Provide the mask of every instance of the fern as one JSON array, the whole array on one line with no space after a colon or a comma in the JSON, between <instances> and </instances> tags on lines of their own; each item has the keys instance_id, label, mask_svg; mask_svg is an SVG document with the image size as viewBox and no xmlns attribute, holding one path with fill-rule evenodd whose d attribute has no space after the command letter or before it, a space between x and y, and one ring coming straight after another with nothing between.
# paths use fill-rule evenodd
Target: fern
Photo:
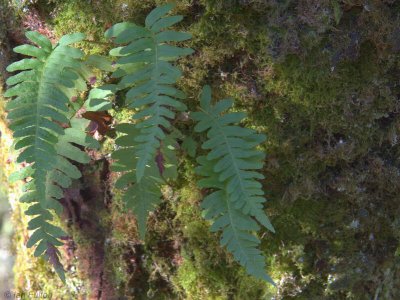
<instances>
[{"instance_id":1,"label":"fern","mask_svg":"<svg viewBox=\"0 0 400 300\"><path fill-rule=\"evenodd\" d=\"M125 173L115 182L115 187L119 189L126 189L123 198L125 204L126 202L126 207L134 213L137 219L140 237L144 239L146 230L147 216L160 202L161 195L160 186L166 183L166 180L177 178L176 166L178 162L174 151L176 147L174 139L168 138L163 142L158 154L159 161L153 160L146 166L143 179L138 183L136 173L137 158L135 158L135 149L138 143L131 138L139 132L134 124L119 124L116 128L119 132L124 134L115 140L118 149L112 153L112 158L118 161L113 164L113 171Z\"/></svg>"},{"instance_id":2,"label":"fern","mask_svg":"<svg viewBox=\"0 0 400 300\"><path fill-rule=\"evenodd\" d=\"M116 24L106 32L106 38L114 38L114 42L123 45L110 51L110 55L119 57L116 63L116 70L112 76L119 79L117 90L126 90L126 107L135 110L133 117L135 124L124 124L116 128L117 132L125 135L116 140L117 146L122 148L113 153L112 157L118 161L114 166L114 170L125 173L116 183L117 188L126 189L123 198L128 208L132 210L138 221L140 237L144 239L147 217L160 201L161 194L160 187L167 180L176 176L176 158L173 150L176 143L170 132L175 131L169 120L175 119L175 111L180 111L187 108L180 100L185 98L185 94L174 86L181 75L181 71L171 63L180 57L191 54L194 50L187 48L181 48L167 44L167 42L179 42L191 38L190 34L167 30L168 27L182 20L182 16L165 16L175 5L168 4L155 9L146 17L145 28L128 22Z\"/></svg>"},{"instance_id":3,"label":"fern","mask_svg":"<svg viewBox=\"0 0 400 300\"><path fill-rule=\"evenodd\" d=\"M166 44L166 42L177 42L186 40L190 38L190 34L173 31L165 29L181 20L183 16L165 16L174 7L171 3L152 10L145 20L145 27L126 22L117 24L110 28L106 33L106 38L115 38L115 43L124 45L110 51L110 55L120 57L116 63L117 70L113 73L113 77L120 78L118 89L129 89L126 94L126 107L139 110L133 117L137 121L135 126L138 130L137 135L131 137L137 143L132 157L136 157L136 181L140 182L145 173L146 168L154 158L162 140L166 139L165 129L171 129L170 120L175 118L174 110L178 111L186 109L184 104L176 99L185 99L185 94L173 86L181 75L181 71L169 62L190 54L194 51L188 48L181 48Z\"/></svg>"},{"instance_id":4,"label":"fern","mask_svg":"<svg viewBox=\"0 0 400 300\"><path fill-rule=\"evenodd\" d=\"M62 207L59 201L63 196L63 189L67 188L82 175L75 164L89 163L89 157L82 149L86 147L97 148L99 143L85 133L88 122L75 116L78 109L83 108L90 111L106 110L112 107L111 97L118 91L126 91L125 106L133 112L132 123L117 125L116 149L112 154L114 171L122 173L114 187L124 190L123 199L127 208L136 215L140 237L144 239L148 216L162 200L162 186L177 177L176 139L181 136L171 122L175 117L175 112L187 109L182 101L187 96L175 86L182 73L174 64L176 60L193 52L191 48L181 48L172 44L190 39L190 34L167 29L182 20L182 16L168 16L174 5L168 4L152 10L146 19L144 27L127 22L116 24L106 32L106 38L112 38L119 47L112 49L109 55L119 57L113 66L108 58L95 55L83 60L83 52L70 46L86 37L81 33L64 36L55 46L45 37L35 32L26 33L27 38L38 46L24 45L14 48L15 52L32 57L23 59L10 65L7 70L11 72L21 71L7 80L9 87L4 96L14 98L7 105L10 128L14 131L15 149L20 151L16 162L27 162L26 166L11 176L12 181L21 180L25 182L20 201L30 204L25 214L32 217L27 228L33 231L27 243L28 247L36 246L34 256L42 256L52 264L61 279L65 282L65 274L59 259L60 253L57 247L63 245L62 240L66 233L52 223L55 214L61 214ZM263 167L264 154L256 149L266 138L250 129L237 126L246 115L239 112L226 112L233 106L233 101L227 99L211 104L211 87L205 86L201 96L199 112L192 113L196 123L195 132L207 132L207 141L201 146L208 154L198 157L197 175L204 177L198 182L200 187L213 190L202 203L205 219L213 221L211 231L222 231L220 244L226 247L249 274L273 283L272 279L266 274L264 257L258 248L260 241L254 233L263 226L274 233L274 229L263 209L264 195L260 181L263 177L259 171ZM105 71L114 71L112 76L118 80L117 84L108 84L91 90L85 103L69 101L87 88L86 81L89 76L88 66L93 66ZM193 138L186 138L182 146L192 156L196 156L196 143Z\"/></svg>"},{"instance_id":5,"label":"fern","mask_svg":"<svg viewBox=\"0 0 400 300\"><path fill-rule=\"evenodd\" d=\"M203 90L200 102L200 112L193 113L193 119L198 122L194 130L198 132L207 132L208 139L201 147L209 151L208 155L197 158L200 166L196 168L197 173L205 178L199 181L199 186L203 188L211 188L216 190L204 199L202 206L205 211L205 219L214 219L211 231L223 230L221 241L221 246L226 246L229 251L233 253L235 259L244 266L249 274L273 283L271 279L265 272L265 263L260 251L256 247L261 241L251 233L260 229L257 223L252 217L273 233L274 229L264 211L262 205L265 201L261 184L256 180L264 178L257 170L262 168L264 155L261 151L256 150L257 145L264 141L265 137L253 130L235 125L245 117L244 113L239 112L225 113L232 106L234 101L227 99L222 100L213 105L211 103L211 88L207 85Z\"/></svg>"},{"instance_id":6,"label":"fern","mask_svg":"<svg viewBox=\"0 0 400 300\"><path fill-rule=\"evenodd\" d=\"M82 163L88 162L89 158L86 153L79 149L76 145L96 147L97 142L85 134L86 121L72 118L75 112L69 104L69 99L77 93L86 89L85 79L88 75L88 70L82 62L83 52L68 45L82 40L85 36L81 34L73 34L62 37L57 45L53 46L51 42L45 37L36 32L26 32L27 38L39 46L23 45L15 48L14 52L34 57L23 59L8 66L8 72L22 71L6 80L9 87L4 96L15 98L7 104L8 118L11 122L9 127L14 131L13 135L16 141L14 148L20 151L17 159L19 163L25 162L30 164L12 175L11 180L22 180L26 182L23 188L24 192L19 201L31 204L25 214L35 217L28 223L29 229L34 231L27 243L27 247L31 247L37 244L34 255L39 256L43 255L52 264L62 280L65 280L63 269L59 259L59 252L56 247L64 244L59 239L66 235L61 229L51 224L53 217L52 211L60 215L62 207L58 200L63 197L62 189L70 186L71 180L81 176L78 169L70 160Z\"/></svg>"}]
</instances>

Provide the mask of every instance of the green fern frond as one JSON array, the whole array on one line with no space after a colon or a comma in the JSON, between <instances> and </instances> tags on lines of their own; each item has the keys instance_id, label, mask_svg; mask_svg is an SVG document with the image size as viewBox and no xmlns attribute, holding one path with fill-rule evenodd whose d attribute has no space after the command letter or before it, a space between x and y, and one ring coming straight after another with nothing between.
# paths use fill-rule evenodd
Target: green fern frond
<instances>
[{"instance_id":1,"label":"green fern frond","mask_svg":"<svg viewBox=\"0 0 400 300\"><path fill-rule=\"evenodd\" d=\"M166 183L166 180L175 179L177 175L176 169L177 161L175 153L176 146L174 139L166 138L158 150L159 162L155 158L146 166L142 180L138 182L136 174L137 159L135 155L135 150L138 143L131 137L136 135L139 129L133 124L121 124L116 127L117 131L124 134L117 138L115 142L117 150L112 153L112 158L116 160L111 170L124 173L115 183L116 188L125 190L123 197L124 202L127 208L133 212L137 220L140 237L144 240L146 229L147 217L155 208L160 202L161 195L160 186Z\"/></svg>"},{"instance_id":2,"label":"green fern frond","mask_svg":"<svg viewBox=\"0 0 400 300\"><path fill-rule=\"evenodd\" d=\"M146 176L140 182L136 182L131 178L131 182L135 182L135 183L129 186L126 190L123 199L126 203L126 207L131 210L134 214L136 218L138 226L139 234L140 238L143 239L145 238L147 219L150 212L154 211L155 207L161 202L161 193L159 183L156 178L149 177L147 173ZM117 188L124 188L120 180L116 185ZM131 176L133 175L127 172L127 176ZM125 179L124 177L121 178Z\"/></svg>"},{"instance_id":3,"label":"green fern frond","mask_svg":"<svg viewBox=\"0 0 400 300\"><path fill-rule=\"evenodd\" d=\"M233 100L223 99L212 106L211 99L211 88L207 85L203 90L200 102L200 112L193 113L193 119L198 122L195 128L196 131L201 132L207 131L207 141L202 145L203 149L209 150L207 156L198 157L199 167L195 169L198 175L205 177L199 181L199 187L210 188L217 190L204 199L202 206L205 210L205 218L214 220L211 231L223 230L221 245L226 247L234 256L236 260L244 266L249 274L273 283L271 279L265 272L265 261L257 247L260 242L253 232L258 230L259 226L252 217L268 229L275 232L263 209L264 195L261 185L257 180L264 177L255 170L262 169L264 154L255 148L266 138L262 135L257 133L253 130L236 125L246 116L242 113L236 112L229 113L225 112L233 106Z\"/></svg>"},{"instance_id":4,"label":"green fern frond","mask_svg":"<svg viewBox=\"0 0 400 300\"><path fill-rule=\"evenodd\" d=\"M69 104L71 97L86 89L86 82L89 72L86 66L82 62L83 52L68 45L84 39L84 34L73 34L65 36L55 46L45 37L36 32L27 32L25 36L40 47L25 45L14 48L15 52L34 57L23 59L8 66L8 72L21 71L7 80L9 87L4 96L14 98L7 104L8 118L11 122L10 127L16 142L14 148L20 151L17 159L18 163L27 162L28 166L13 174L9 180L25 180L24 192L19 201L31 204L25 214L35 217L28 223L28 230L34 230L26 246L31 247L37 244L34 255L43 256L52 263L60 278L64 280L63 270L59 260L59 253L56 247L64 244L59 239L66 235L64 231L51 224L53 217L52 211L60 215L62 207L58 200L63 197L62 188L70 187L71 179L79 178L81 174L76 166L72 164L70 160L82 163L89 162L88 155L76 146L95 147L97 142L87 136L84 129L88 125L86 120L76 119L71 119L74 113Z\"/></svg>"},{"instance_id":5,"label":"green fern frond","mask_svg":"<svg viewBox=\"0 0 400 300\"><path fill-rule=\"evenodd\" d=\"M210 150L207 156L207 160L218 160L213 170L219 175L218 180L226 183L226 190L231 201L236 209L240 209L246 214L253 216L264 226L273 232L275 232L268 218L263 211L264 195L261 184L256 180L264 178L262 174L255 171L262 168L265 154L255 147L265 140L265 136L257 133L254 130L234 125L242 120L246 115L240 112L221 114L233 106L233 102L230 98L219 101L216 105L211 105L211 90L209 86L205 86L203 90L200 103L202 111L193 113L193 119L199 123L195 126L195 131L200 132L207 131L208 140L202 146L203 149Z\"/></svg>"},{"instance_id":6,"label":"green fern frond","mask_svg":"<svg viewBox=\"0 0 400 300\"><path fill-rule=\"evenodd\" d=\"M132 138L137 142L133 157L137 157L136 168L136 179L139 183L144 175L147 166L154 158L162 140L167 137L162 128L167 129L171 128L170 120L175 118L175 111L185 110L186 106L180 101L185 98L184 93L173 86L181 76L181 71L171 63L181 57L191 54L194 50L187 48L182 48L167 44L167 42L177 42L190 39L191 34L167 30L167 28L182 20L182 16L165 16L175 5L168 4L155 9L146 17L145 28L128 22L116 24L106 32L106 38L115 38L115 43L124 45L110 51L110 55L120 57L116 63L117 70L113 73L113 77L120 78L118 89L129 89L126 94L126 103L128 108L139 110L133 117L137 121L135 126L138 130L138 134Z\"/></svg>"},{"instance_id":7,"label":"green fern frond","mask_svg":"<svg viewBox=\"0 0 400 300\"><path fill-rule=\"evenodd\" d=\"M22 180L28 181L24 187L25 194L20 199L20 201L32 204L25 213L33 217L28 224L28 229L34 231L27 243L28 248L32 247L37 244L34 254L37 257L42 255L51 262L62 280L64 275L61 276L63 268L58 259L59 252L54 246L62 246L61 238L67 235L63 230L51 224L53 218L52 209L57 214L62 213L62 207L58 201L63 197L63 193L62 188L69 188L73 179L77 179L81 177L81 172L71 161L82 163L88 163L90 159L88 155L78 147L80 146L95 149L100 146L97 141L85 133L85 128L88 126L89 120L73 118L71 121L71 127L66 129L64 135L60 136L58 141L55 146L57 152L56 163L53 168L45 176L45 201L41 201L36 189L37 183L37 179L33 177L34 170L32 165L12 174L10 178L11 181ZM49 254L57 255L56 257L50 257ZM43 202L48 206L42 207Z\"/></svg>"}]
</instances>

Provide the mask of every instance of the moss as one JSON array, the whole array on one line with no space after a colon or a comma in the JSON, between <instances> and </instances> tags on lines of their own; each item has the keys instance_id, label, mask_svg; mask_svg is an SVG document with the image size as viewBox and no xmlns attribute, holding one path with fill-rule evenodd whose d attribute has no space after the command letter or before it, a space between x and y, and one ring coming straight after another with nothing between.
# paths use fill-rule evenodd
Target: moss
<instances>
[{"instance_id":1,"label":"moss","mask_svg":"<svg viewBox=\"0 0 400 300\"><path fill-rule=\"evenodd\" d=\"M382 173L378 178L364 177L363 172L373 171L366 161L381 154L371 152L371 148L383 133L380 128L382 116L397 108L392 96L380 92L383 83L379 78L392 78L386 64L379 64L376 46L366 42L360 45L359 55L355 60L343 61L333 67L329 55L320 51L315 45L304 58L289 54L282 62L277 62L262 77L265 92L270 95L264 109L252 115L256 118L262 118L267 125L270 138L267 147L270 165L267 171L267 189L272 200L281 193L284 202L273 201L271 211L279 211L279 216L272 218L278 235L266 244L266 251L272 248L280 254L280 260L272 266L292 275L283 284L286 297L322 296L325 292L323 286L334 273L338 278L334 291L326 292L333 297L342 297L346 292L356 299L365 292L362 282L371 276L355 253L360 250L365 260L367 256L370 263L379 263L379 259L358 238L367 238L373 222L379 222L356 217L360 211L367 214L366 208L376 200L367 186L373 182L388 180ZM303 244L308 255L301 259L305 263L299 265L293 252L285 252L291 248L298 249ZM273 248L279 240L285 241L286 247ZM387 241L392 232L385 229L386 237L380 236ZM283 183L288 184L285 190L278 189ZM354 268L359 271L349 272L349 268ZM387 205L393 201L386 198Z\"/></svg>"},{"instance_id":2,"label":"moss","mask_svg":"<svg viewBox=\"0 0 400 300\"><path fill-rule=\"evenodd\" d=\"M82 32L86 34L86 39L93 42L82 42L79 46L86 54L104 54L108 46L101 43L107 43L104 39L104 33L106 25L106 20L102 19L98 19L95 9L91 6L89 2L81 1L65 1L58 4L54 12L55 16L54 20L51 21L54 26L54 30L58 38L63 35L75 32Z\"/></svg>"},{"instance_id":3,"label":"moss","mask_svg":"<svg viewBox=\"0 0 400 300\"><path fill-rule=\"evenodd\" d=\"M363 8L352 1L201 1L179 1L176 11L186 17L177 28L193 33L193 39L186 44L196 50L196 54L180 62L184 75L179 85L188 95L186 103L191 110L196 110L198 93L203 83L213 84L216 97L235 97L235 109L243 109L249 114L246 123L269 135L264 146L267 153L264 184L268 200L266 207L277 233L260 232L269 272L278 284L277 290L246 275L227 252L219 247L218 236L209 232L209 224L202 219L199 204L203 195L195 186L194 159L182 158L179 179L165 195L165 200L149 220L149 231L144 245L138 239L133 215L125 214L120 195L115 190L111 212L112 229L106 260L115 277L115 283L122 295L140 298L174 299L365 299L377 296L387 299L399 299L400 289L397 282L400 220L397 196L400 192L399 157L398 77L399 71L398 2L370 0L370 9ZM113 23L128 20L141 23L153 6L167 1L56 1L50 10L55 18L50 20L58 35L76 31L87 32L90 39L103 41L103 30ZM83 47L87 53L106 53L110 45L85 43ZM111 112L117 123L130 119L130 111ZM48 269L20 267L31 281L37 269L49 275ZM192 122L178 125L184 134L191 134ZM103 146L104 155L114 147L111 137ZM123 103L123 97L118 95L116 108ZM22 245L22 225L17 245ZM51 291L62 294L56 284ZM34 280L42 285L43 277ZM203 137L194 135L199 142ZM26 284L23 277L19 285ZM22 254L21 261L28 259Z\"/></svg>"}]
</instances>

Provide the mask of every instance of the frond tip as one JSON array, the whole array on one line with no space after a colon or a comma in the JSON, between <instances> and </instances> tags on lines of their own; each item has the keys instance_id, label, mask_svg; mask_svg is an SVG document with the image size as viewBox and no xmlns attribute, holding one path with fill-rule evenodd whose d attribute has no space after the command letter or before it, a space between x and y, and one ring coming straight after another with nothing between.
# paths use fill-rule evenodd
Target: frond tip
<instances>
[{"instance_id":1,"label":"frond tip","mask_svg":"<svg viewBox=\"0 0 400 300\"><path fill-rule=\"evenodd\" d=\"M159 155L162 155L163 167L157 167L157 163L155 159L146 166L144 176L140 182L137 181L136 174L136 165L137 159L135 156L135 148L138 144L134 139L137 133L137 129L134 124L121 124L116 127L118 132L123 133L115 142L119 149L113 152L112 158L116 160L112 167L113 171L121 172L125 173L116 181L115 187L124 190L123 198L126 208L130 209L134 214L137 220L140 238L144 240L146 229L147 217L161 201L161 196L160 185L165 184L165 180L177 178L176 170L177 160L174 149L174 140L168 137L164 141L161 147L158 149Z\"/></svg>"},{"instance_id":2,"label":"frond tip","mask_svg":"<svg viewBox=\"0 0 400 300\"><path fill-rule=\"evenodd\" d=\"M260 228L256 221L274 233L274 229L264 211L263 206L265 200L261 184L257 179L263 179L262 174L256 171L263 167L264 154L255 148L266 138L251 129L241 127L237 125L246 115L239 112L226 113L228 109L232 107L233 101L229 99L221 100L212 106L211 99L211 88L207 86L203 88L200 102L200 111L193 113L193 118L197 123L195 130L199 132L207 132L207 141L203 143L202 148L209 151L207 155L198 158L199 167L196 168L196 173L204 178L199 181L199 187L215 189L215 191L206 197L202 204L205 218L214 221L211 230L215 231L222 230L221 245L226 247L240 264L244 266L249 274L273 283L272 279L265 273L265 262L261 252L257 247L260 241L253 233Z\"/></svg>"}]
</instances>

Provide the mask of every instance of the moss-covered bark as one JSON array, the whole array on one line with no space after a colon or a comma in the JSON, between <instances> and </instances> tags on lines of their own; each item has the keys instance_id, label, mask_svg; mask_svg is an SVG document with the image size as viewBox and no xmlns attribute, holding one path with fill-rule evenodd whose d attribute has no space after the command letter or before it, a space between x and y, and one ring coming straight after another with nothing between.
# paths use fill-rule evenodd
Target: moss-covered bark
<instances>
[{"instance_id":1,"label":"moss-covered bark","mask_svg":"<svg viewBox=\"0 0 400 300\"><path fill-rule=\"evenodd\" d=\"M203 84L212 84L218 96L235 98L236 107L248 111L248 124L268 135L264 186L269 200L266 207L277 233L261 232L263 250L268 260L269 272L278 284L276 289L265 283L249 278L224 250L219 247L216 235L209 233L208 224L202 220L199 206L202 196L195 186L194 161L190 156L182 158L179 181L164 193L165 200L149 221L149 231L144 245L138 240L134 218L124 210L117 191L104 191L113 183L114 175L103 169L107 154L114 144L110 136L100 152L94 155L93 169L84 173L87 177L76 183L83 200L76 205L80 211L87 209L89 219L99 215L99 223L84 227L76 217L64 217L61 221L72 236L65 249L68 278L67 287L62 287L43 262L29 259L22 246L18 248L17 288L24 289L28 286L51 292L55 298L69 297L98 297L106 299L103 289L117 296L139 299L344 299L400 299L399 271L400 187L399 134L400 56L400 1L361 0L215 1L211 0L177 1L177 12L186 16L179 29L193 33L193 39L188 43L197 53L181 62L185 75L179 85L189 95L187 104L190 109L196 109L198 92ZM104 42L103 33L111 24L124 20L141 22L153 7L166 1L135 0L99 1L50 1L40 0L29 7L35 7L58 36L75 31L85 31L91 40ZM106 273L106 280L97 285L98 271L90 268L90 250L101 258L98 264ZM107 53L107 44L87 43L82 45L87 53ZM22 224L17 227L16 241L20 246L26 233ZM85 191L89 186L102 192L95 202ZM111 111L117 122L126 119L127 113ZM192 125L189 120L179 128L190 136ZM102 244L96 246L90 236ZM21 213L17 206L15 214Z\"/></svg>"}]
</instances>

